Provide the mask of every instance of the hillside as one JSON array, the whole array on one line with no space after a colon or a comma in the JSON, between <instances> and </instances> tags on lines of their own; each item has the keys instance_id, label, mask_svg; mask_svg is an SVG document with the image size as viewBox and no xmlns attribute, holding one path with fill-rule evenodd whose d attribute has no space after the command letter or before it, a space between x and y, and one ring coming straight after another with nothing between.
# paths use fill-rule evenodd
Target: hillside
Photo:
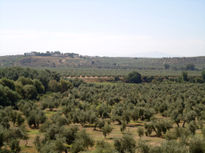
<instances>
[{"instance_id":1,"label":"hillside","mask_svg":"<svg viewBox=\"0 0 205 153\"><path fill-rule=\"evenodd\" d=\"M35 67L54 68L69 68L67 67L74 68L93 68L116 69L128 69L151 70L160 70L165 69L165 64L168 65L167 69L177 70L181 70L186 69L187 65L194 65L196 69L200 70L205 68L205 56L201 57L191 57L177 58L179 57L173 58L140 58L118 57L102 57L80 56L75 56L77 57L69 56L35 56L16 55L12 56L1 56L0 59L0 67L15 66Z\"/></svg>"}]
</instances>

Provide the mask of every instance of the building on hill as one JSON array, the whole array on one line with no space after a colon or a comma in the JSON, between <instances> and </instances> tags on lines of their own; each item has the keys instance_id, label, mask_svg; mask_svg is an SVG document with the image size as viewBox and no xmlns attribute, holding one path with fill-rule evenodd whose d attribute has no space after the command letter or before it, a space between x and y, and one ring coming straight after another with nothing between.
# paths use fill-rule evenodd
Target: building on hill
<instances>
[{"instance_id":1,"label":"building on hill","mask_svg":"<svg viewBox=\"0 0 205 153\"><path fill-rule=\"evenodd\" d=\"M79 57L79 54L73 53L64 53L64 56L71 57L71 58L75 58Z\"/></svg>"},{"instance_id":2,"label":"building on hill","mask_svg":"<svg viewBox=\"0 0 205 153\"><path fill-rule=\"evenodd\" d=\"M39 52L33 51L29 53L24 53L24 56L47 56L62 57L68 57L75 58L80 57L80 55L75 53L62 53L59 51L53 51L55 52L51 51L46 51L48 52L44 53Z\"/></svg>"},{"instance_id":3,"label":"building on hill","mask_svg":"<svg viewBox=\"0 0 205 153\"><path fill-rule=\"evenodd\" d=\"M24 53L24 56L36 56L36 53L38 52L32 52L28 53Z\"/></svg>"}]
</instances>

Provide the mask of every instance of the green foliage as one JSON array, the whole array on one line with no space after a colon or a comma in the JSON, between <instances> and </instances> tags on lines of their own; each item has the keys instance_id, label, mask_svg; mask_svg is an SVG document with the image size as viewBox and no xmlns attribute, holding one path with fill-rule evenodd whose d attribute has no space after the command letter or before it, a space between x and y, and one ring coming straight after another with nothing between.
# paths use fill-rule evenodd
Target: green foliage
<instances>
[{"instance_id":1,"label":"green foliage","mask_svg":"<svg viewBox=\"0 0 205 153\"><path fill-rule=\"evenodd\" d=\"M172 125L170 121L165 119L161 119L159 120L153 120L149 123L146 123L145 126L146 132L145 132L147 136L150 136L152 133L153 130L156 134L156 136L160 137L163 135L161 134L166 134L167 131L172 128Z\"/></svg>"},{"instance_id":2,"label":"green foliage","mask_svg":"<svg viewBox=\"0 0 205 153\"><path fill-rule=\"evenodd\" d=\"M102 141L98 141L96 144L96 148L94 152L95 153L115 153L116 152L109 143Z\"/></svg>"},{"instance_id":3,"label":"green foliage","mask_svg":"<svg viewBox=\"0 0 205 153\"><path fill-rule=\"evenodd\" d=\"M195 138L192 138L189 145L189 149L190 153L204 153L205 151L205 144L204 140L197 137L193 137Z\"/></svg>"},{"instance_id":4,"label":"green foliage","mask_svg":"<svg viewBox=\"0 0 205 153\"><path fill-rule=\"evenodd\" d=\"M41 143L40 136L36 136L34 142L34 144L38 152L40 152L41 147Z\"/></svg>"},{"instance_id":5,"label":"green foliage","mask_svg":"<svg viewBox=\"0 0 205 153\"><path fill-rule=\"evenodd\" d=\"M141 137L144 135L144 129L141 127L140 126L137 130L138 136Z\"/></svg>"},{"instance_id":6,"label":"green foliage","mask_svg":"<svg viewBox=\"0 0 205 153\"><path fill-rule=\"evenodd\" d=\"M10 105L15 106L17 102L20 98L19 94L15 91L14 91L7 87L5 87L0 84L0 106L8 106Z\"/></svg>"},{"instance_id":7,"label":"green foliage","mask_svg":"<svg viewBox=\"0 0 205 153\"><path fill-rule=\"evenodd\" d=\"M8 108L4 109L9 112L8 115L10 119L10 120L13 124L15 126L20 126L24 123L25 119L23 118L22 113L21 113L17 111L12 110L12 108L10 109L6 109Z\"/></svg>"},{"instance_id":8,"label":"green foliage","mask_svg":"<svg viewBox=\"0 0 205 153\"><path fill-rule=\"evenodd\" d=\"M7 78L11 80L16 80L20 77L22 76L28 78L33 78L39 73L36 70L28 68L14 67L7 67L5 68L1 68L0 71L0 78L4 78L3 77Z\"/></svg>"},{"instance_id":9,"label":"green foliage","mask_svg":"<svg viewBox=\"0 0 205 153\"><path fill-rule=\"evenodd\" d=\"M50 120L51 118L52 123L56 124L58 127L63 127L61 126L68 125L70 123L68 119L66 117L59 113L56 114L53 114L55 115L51 116Z\"/></svg>"},{"instance_id":10,"label":"green foliage","mask_svg":"<svg viewBox=\"0 0 205 153\"><path fill-rule=\"evenodd\" d=\"M201 72L203 73L201 73L203 81L205 82L205 70L203 71Z\"/></svg>"},{"instance_id":11,"label":"green foliage","mask_svg":"<svg viewBox=\"0 0 205 153\"><path fill-rule=\"evenodd\" d=\"M66 91L67 91L67 90L72 88L72 85L70 81L62 80L61 79L60 84L61 91L62 93Z\"/></svg>"},{"instance_id":12,"label":"green foliage","mask_svg":"<svg viewBox=\"0 0 205 153\"><path fill-rule=\"evenodd\" d=\"M194 64L187 64L186 66L186 70L192 70L192 71L196 69Z\"/></svg>"},{"instance_id":13,"label":"green foliage","mask_svg":"<svg viewBox=\"0 0 205 153\"><path fill-rule=\"evenodd\" d=\"M61 126L54 123L49 125L48 126L45 134L45 138L44 139L40 139L40 137L36 137L35 142L34 142L36 147L39 152L62 152L62 151L67 152L78 153L78 152L87 150L88 148L93 146L94 145L94 141L92 139L85 131L86 130L82 130L78 132L78 128L76 127L70 126L69 128L65 128L65 126Z\"/></svg>"},{"instance_id":14,"label":"green foliage","mask_svg":"<svg viewBox=\"0 0 205 153\"><path fill-rule=\"evenodd\" d=\"M34 79L33 82L34 87L35 86L38 93L44 93L45 92L45 88L41 82L37 79Z\"/></svg>"},{"instance_id":15,"label":"green foliage","mask_svg":"<svg viewBox=\"0 0 205 153\"><path fill-rule=\"evenodd\" d=\"M166 70L170 68L170 65L168 64L164 64L164 67Z\"/></svg>"},{"instance_id":16,"label":"green foliage","mask_svg":"<svg viewBox=\"0 0 205 153\"><path fill-rule=\"evenodd\" d=\"M121 75L123 71L126 72L130 69L136 70L137 69L141 69L149 71L152 70L159 70L163 68L165 63L169 63L170 67L174 70L179 70L186 68L186 65L193 65L200 69L204 68L204 64L205 58L203 57L186 57L181 58L177 57L173 58L144 58L110 57L93 57L81 56L75 57L71 52L69 56L64 56L60 54L57 54L61 56L53 56L49 53L43 53L44 55L41 53L38 53L37 56L32 56L32 57L20 55L16 56L4 56L0 57L0 65L6 67L10 66L11 67L16 65L34 67L36 68L43 67L51 69L58 70L71 75L75 74L79 75L86 75L91 73L93 76L98 75L103 75L107 76L109 74L114 74L118 73ZM27 68L22 73L20 68L17 69L20 71L15 71L15 75L20 73L26 76L26 77L30 75L36 71ZM37 57L41 55L41 58ZM98 70L96 73L96 69Z\"/></svg>"},{"instance_id":17,"label":"green foliage","mask_svg":"<svg viewBox=\"0 0 205 153\"><path fill-rule=\"evenodd\" d=\"M28 84L24 86L23 85L24 98L27 99L36 99L38 94L35 86L33 85Z\"/></svg>"},{"instance_id":18,"label":"green foliage","mask_svg":"<svg viewBox=\"0 0 205 153\"><path fill-rule=\"evenodd\" d=\"M21 150L19 143L19 141L17 140L12 140L9 145L9 147L10 147L12 152L15 153L19 153Z\"/></svg>"},{"instance_id":19,"label":"green foliage","mask_svg":"<svg viewBox=\"0 0 205 153\"><path fill-rule=\"evenodd\" d=\"M183 144L181 144L174 140L170 140L172 141L167 141L163 143L159 146L151 146L147 144L143 141L141 141L139 142L137 147L139 152L142 153L185 153L189 152L188 148Z\"/></svg>"},{"instance_id":20,"label":"green foliage","mask_svg":"<svg viewBox=\"0 0 205 153\"><path fill-rule=\"evenodd\" d=\"M37 151L43 153L51 152L55 153L64 152L80 152L88 150L95 152L103 152L107 153L112 152L134 152L137 147L139 152L160 153L204 152L204 138L196 137L199 135L197 129L202 128L205 117L205 92L203 83L190 83L196 79L190 76L187 83L169 82L161 81L167 77L156 77L151 79L158 82L153 83L133 84L129 84L121 82L109 83L85 83L80 80L58 80L57 76L51 72L46 70L41 73L46 74L46 78L39 75L40 72L36 71L35 75L26 73L18 77L17 81L6 79L0 79L0 149L4 151L8 151L19 152L19 143L21 148L28 136L26 129L35 128L31 132L35 131L40 132L40 137L36 137L35 144ZM94 144L93 139L83 130L79 131L78 127L70 125L76 125L81 128L92 127L98 132L102 132L105 137L112 132L112 126L119 126L115 123L120 123L122 133L124 133L126 126L139 125L144 125L144 127L139 127L136 131L140 137L144 135L144 133L148 136L158 136L160 140L166 138L166 140L154 146L141 142L136 147L135 140L128 134L124 134L122 138L115 141L114 147L105 142L97 142L96 147L92 148ZM142 77L143 81L150 78ZM114 136L109 142L116 139ZM26 127L28 123L30 128Z\"/></svg>"},{"instance_id":21,"label":"green foliage","mask_svg":"<svg viewBox=\"0 0 205 153\"><path fill-rule=\"evenodd\" d=\"M77 88L78 87L82 84L86 84L85 83L83 80L75 78L76 79L72 79L70 80L73 86Z\"/></svg>"},{"instance_id":22,"label":"green foliage","mask_svg":"<svg viewBox=\"0 0 205 153\"><path fill-rule=\"evenodd\" d=\"M60 75L58 73L48 70L36 70L28 68L14 67L9 67L7 68L1 68L0 71L0 78L5 78L16 81L17 80L23 85L29 84L33 84L31 80L32 79L36 79L40 80L43 85L47 91L48 85L49 80L54 80L59 81L60 79Z\"/></svg>"},{"instance_id":23,"label":"green foliage","mask_svg":"<svg viewBox=\"0 0 205 153\"><path fill-rule=\"evenodd\" d=\"M105 137L112 132L113 129L111 125L110 125L106 122L104 126L103 128L102 126L102 130L103 134Z\"/></svg>"},{"instance_id":24,"label":"green foliage","mask_svg":"<svg viewBox=\"0 0 205 153\"><path fill-rule=\"evenodd\" d=\"M182 72L182 77L183 81L188 81L188 73L186 72Z\"/></svg>"},{"instance_id":25,"label":"green foliage","mask_svg":"<svg viewBox=\"0 0 205 153\"><path fill-rule=\"evenodd\" d=\"M32 79L23 77L22 75L21 77L18 78L20 79L16 80L24 86L25 85L33 85Z\"/></svg>"},{"instance_id":26,"label":"green foliage","mask_svg":"<svg viewBox=\"0 0 205 153\"><path fill-rule=\"evenodd\" d=\"M61 90L61 88L60 83L55 80L50 80L48 84L48 88L50 91L57 92Z\"/></svg>"},{"instance_id":27,"label":"green foliage","mask_svg":"<svg viewBox=\"0 0 205 153\"><path fill-rule=\"evenodd\" d=\"M127 125L126 122L122 122L122 124L120 128L121 132L125 131Z\"/></svg>"},{"instance_id":28,"label":"green foliage","mask_svg":"<svg viewBox=\"0 0 205 153\"><path fill-rule=\"evenodd\" d=\"M63 152L63 151L67 152L67 148L64 145L64 141L65 141L64 139L59 137L60 138L58 138L54 141L55 140L49 141L47 141L41 140L39 136L38 135L35 139L34 143L38 152L43 153L56 153Z\"/></svg>"},{"instance_id":29,"label":"green foliage","mask_svg":"<svg viewBox=\"0 0 205 153\"><path fill-rule=\"evenodd\" d=\"M152 153L150 151L151 147L145 143L145 141L140 140L137 145L137 150L141 153Z\"/></svg>"},{"instance_id":30,"label":"green foliage","mask_svg":"<svg viewBox=\"0 0 205 153\"><path fill-rule=\"evenodd\" d=\"M0 78L0 84L3 84L1 85L6 86L12 90L15 90L15 85L13 80L10 80L6 78L2 78L1 80Z\"/></svg>"},{"instance_id":31,"label":"green foliage","mask_svg":"<svg viewBox=\"0 0 205 153\"><path fill-rule=\"evenodd\" d=\"M88 148L93 146L94 145L94 141L92 139L85 131L86 130L84 130L80 131L78 134L77 132L76 138L73 144L72 145L71 152L73 153L77 153L81 151L87 150Z\"/></svg>"},{"instance_id":32,"label":"green foliage","mask_svg":"<svg viewBox=\"0 0 205 153\"><path fill-rule=\"evenodd\" d=\"M39 128L39 125L45 122L46 118L45 114L40 110L38 109L32 109L28 114L27 119L28 125L32 128Z\"/></svg>"},{"instance_id":33,"label":"green foliage","mask_svg":"<svg viewBox=\"0 0 205 153\"><path fill-rule=\"evenodd\" d=\"M126 82L131 83L141 83L142 82L141 75L141 74L135 71L130 73L129 73L126 79Z\"/></svg>"},{"instance_id":34,"label":"green foliage","mask_svg":"<svg viewBox=\"0 0 205 153\"><path fill-rule=\"evenodd\" d=\"M80 130L75 126L70 126L70 127L63 130L63 134L62 134L66 139L66 143L69 145L73 143L74 143L74 142L76 138L77 132Z\"/></svg>"},{"instance_id":35,"label":"green foliage","mask_svg":"<svg viewBox=\"0 0 205 153\"><path fill-rule=\"evenodd\" d=\"M154 114L154 110L151 108L139 107L135 107L131 115L132 119L134 120L138 120L138 119L142 120L146 120L149 121L153 115Z\"/></svg>"},{"instance_id":36,"label":"green foliage","mask_svg":"<svg viewBox=\"0 0 205 153\"><path fill-rule=\"evenodd\" d=\"M49 95L51 96L46 96L42 99L41 104L41 108L44 109L49 108L50 111L54 110L53 109L58 107L59 106L59 102L58 98L55 97L55 95Z\"/></svg>"},{"instance_id":37,"label":"green foliage","mask_svg":"<svg viewBox=\"0 0 205 153\"><path fill-rule=\"evenodd\" d=\"M12 107L6 107L2 109L0 109L0 152L8 152L17 153L21 151L20 144L19 145L20 140L25 140L28 138L27 133L27 132L25 129L25 128L22 123L23 123L22 116L18 116L21 114L15 110L12 109ZM17 120L21 117L20 121ZM17 116L15 116L16 114Z\"/></svg>"},{"instance_id":38,"label":"green foliage","mask_svg":"<svg viewBox=\"0 0 205 153\"><path fill-rule=\"evenodd\" d=\"M162 145L158 147L153 147L151 148L150 153L156 153L160 152L165 153L182 153L189 152L185 145L181 144L176 141L172 140L173 141L167 141L164 143L162 143Z\"/></svg>"},{"instance_id":39,"label":"green foliage","mask_svg":"<svg viewBox=\"0 0 205 153\"><path fill-rule=\"evenodd\" d=\"M135 153L136 147L136 142L132 136L131 134L123 134L123 137L121 139L117 140L114 141L114 146L116 150L120 153L124 153L128 152L131 153Z\"/></svg>"},{"instance_id":40,"label":"green foliage","mask_svg":"<svg viewBox=\"0 0 205 153\"><path fill-rule=\"evenodd\" d=\"M14 81L8 79L2 78L0 81L0 91L1 97L0 99L2 99L1 105L12 105L14 106L17 101L23 98L26 99L37 99L38 94L40 94L44 93L45 89L43 85L40 81L36 79L32 80L33 79L22 77L21 75L18 80L14 82Z\"/></svg>"},{"instance_id":41,"label":"green foliage","mask_svg":"<svg viewBox=\"0 0 205 153\"><path fill-rule=\"evenodd\" d=\"M191 135L191 133L189 129L188 128L176 127L172 130L167 132L165 138L168 140L174 140L179 139L181 143L186 144L189 139L188 139Z\"/></svg>"},{"instance_id":42,"label":"green foliage","mask_svg":"<svg viewBox=\"0 0 205 153\"><path fill-rule=\"evenodd\" d=\"M20 98L24 98L24 94L23 85L19 82L15 82L15 89L17 93L22 97Z\"/></svg>"},{"instance_id":43,"label":"green foliage","mask_svg":"<svg viewBox=\"0 0 205 153\"><path fill-rule=\"evenodd\" d=\"M198 127L197 126L195 122L193 121L191 121L188 126L189 129L192 134L194 135Z\"/></svg>"}]
</instances>

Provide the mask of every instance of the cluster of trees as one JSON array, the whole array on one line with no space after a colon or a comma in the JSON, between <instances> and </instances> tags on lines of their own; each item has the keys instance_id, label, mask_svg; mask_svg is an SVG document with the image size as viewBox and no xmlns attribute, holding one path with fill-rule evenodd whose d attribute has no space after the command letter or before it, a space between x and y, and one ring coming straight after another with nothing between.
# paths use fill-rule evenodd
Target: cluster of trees
<instances>
[{"instance_id":1,"label":"cluster of trees","mask_svg":"<svg viewBox=\"0 0 205 153\"><path fill-rule=\"evenodd\" d=\"M18 101L22 99L29 99L27 100L38 99L38 94L42 94L45 92L45 88L41 81L40 81L37 79L31 80L33 79L23 77L19 77L18 80L15 81L4 78L0 79L0 105L5 106L15 106Z\"/></svg>"},{"instance_id":2,"label":"cluster of trees","mask_svg":"<svg viewBox=\"0 0 205 153\"><path fill-rule=\"evenodd\" d=\"M38 106L31 101L28 101L23 100L19 101L17 105L18 109L19 110L23 113L26 118L28 124L30 128L39 128L39 125L45 122L46 121L46 117L44 112L39 108L38 107Z\"/></svg>"},{"instance_id":3,"label":"cluster of trees","mask_svg":"<svg viewBox=\"0 0 205 153\"><path fill-rule=\"evenodd\" d=\"M203 103L204 95L204 88L203 84L158 84L160 85L152 84L141 84L137 85L131 84L115 84L111 85L81 84L81 85L68 91L69 93L65 92L65 95L70 95L61 99L59 103L55 105L62 106L64 116L73 124L80 123L83 127L88 126L93 126L94 129L98 128L106 137L112 130L111 122L116 122L121 125L121 131L123 132L131 121L143 121L147 122L144 127L146 136L150 136L165 137L166 135L172 128L174 123L178 127L187 128L191 133L195 133L196 130L200 128L202 120L204 119L204 115L205 107ZM170 120L159 120L154 118L154 114L160 114L164 117L172 119ZM110 95L116 95L113 97Z\"/></svg>"},{"instance_id":4,"label":"cluster of trees","mask_svg":"<svg viewBox=\"0 0 205 153\"><path fill-rule=\"evenodd\" d=\"M81 55L74 53L62 53L59 51L48 51L44 53L40 52L34 52L36 51L29 53L24 53L24 56L58 56L62 57L60 56L67 57L68 56L74 58L74 57L78 57Z\"/></svg>"},{"instance_id":5,"label":"cluster of trees","mask_svg":"<svg viewBox=\"0 0 205 153\"><path fill-rule=\"evenodd\" d=\"M8 107L4 108L0 108L0 152L11 153L17 153L21 151L20 142L22 140L28 140L28 136L27 131L25 127L24 120L25 122L24 116L23 118L22 113L16 110L15 110L11 107Z\"/></svg>"},{"instance_id":6,"label":"cluster of trees","mask_svg":"<svg viewBox=\"0 0 205 153\"><path fill-rule=\"evenodd\" d=\"M77 85L83 82L76 80L75 80L71 82L66 80L60 80L60 77L58 73L52 72L48 70L37 71L32 69L27 68L27 69L16 67L18 68L5 68L0 70L0 105L5 106L15 106L18 101L22 99L32 100L36 100L40 98L39 97L47 92L60 92L62 93L74 87L75 86L79 86Z\"/></svg>"},{"instance_id":7,"label":"cluster of trees","mask_svg":"<svg viewBox=\"0 0 205 153\"><path fill-rule=\"evenodd\" d=\"M140 83L144 82L146 83L155 82L159 83L160 82L173 82L182 83L186 82L197 83L204 83L205 81L205 71L203 71L201 72L201 76L188 76L188 72L184 71L182 72L181 76L170 77L168 76L143 76L139 73L136 71L134 71L130 73L124 78L125 82L130 83ZM114 81L119 81L120 79L116 77L115 76Z\"/></svg>"},{"instance_id":8,"label":"cluster of trees","mask_svg":"<svg viewBox=\"0 0 205 153\"><path fill-rule=\"evenodd\" d=\"M99 153L103 152L110 153L108 152L124 153L129 152L133 153L137 150L142 153L159 152L166 152L180 153L180 145L182 152L191 153L204 152L204 139L196 137L196 130L204 132L203 123L205 116L205 88L203 83L161 83L157 84L153 83L145 84L141 84L142 78L140 74L136 72L129 74L127 78L128 83L86 83L81 80L65 80L58 78L58 74L48 71L37 71L28 69L32 74L26 75L26 69L19 69L19 72L14 69L7 68L1 71L0 88L0 151L9 152L21 152L20 141L24 142L29 139L27 129L38 129L41 134L36 137L34 143L37 151L41 153L54 152L68 152L77 153L95 147L94 152ZM136 142L134 138L125 128L131 123L142 122L141 127L136 131L141 138L144 134L149 137L159 137L167 140L159 146L154 147L142 141ZM83 129L86 127L91 127L98 132L104 135L105 140L113 130L113 124L119 124L123 136L114 140L114 145L101 141L96 142ZM40 76L41 73L49 74L46 84ZM11 73L11 75L17 74L18 77L10 77L10 79L4 78ZM186 74L182 74L184 82L189 78ZM53 112L47 116L46 112ZM13 73L8 71L13 69Z\"/></svg>"},{"instance_id":9,"label":"cluster of trees","mask_svg":"<svg viewBox=\"0 0 205 153\"><path fill-rule=\"evenodd\" d=\"M131 83L141 83L142 81L141 74L137 72L134 71L134 72L129 73L126 79L126 82Z\"/></svg>"},{"instance_id":10,"label":"cluster of trees","mask_svg":"<svg viewBox=\"0 0 205 153\"><path fill-rule=\"evenodd\" d=\"M54 80L59 81L60 79L60 75L54 71L51 71L47 69L43 70L37 70L28 68L14 67L7 67L5 68L0 68L0 78L5 78L16 81L17 80L21 77L29 78L33 80L34 79L39 79L37 80L41 81L47 91L48 86L48 82L51 80Z\"/></svg>"},{"instance_id":11,"label":"cluster of trees","mask_svg":"<svg viewBox=\"0 0 205 153\"><path fill-rule=\"evenodd\" d=\"M141 153L181 153L204 153L205 151L205 129L201 130L203 137L200 137L192 135L187 129L183 128L175 128L173 133L172 134L172 138L168 137L170 138L164 142L159 146L152 146L148 144L144 141L139 141L137 145L137 150Z\"/></svg>"},{"instance_id":12,"label":"cluster of trees","mask_svg":"<svg viewBox=\"0 0 205 153\"><path fill-rule=\"evenodd\" d=\"M184 67L179 68L177 69L182 70L188 70L192 71L197 70L194 64L188 64ZM165 65L164 63L164 69L167 70L171 68L171 66L170 65L166 63ZM174 67L172 68L176 70L177 68L176 67Z\"/></svg>"},{"instance_id":13,"label":"cluster of trees","mask_svg":"<svg viewBox=\"0 0 205 153\"><path fill-rule=\"evenodd\" d=\"M35 138L35 142L34 142L38 152L44 153L53 152L63 152L68 153L66 152L78 153L78 152L87 150L88 148L93 146L94 144L94 142L92 138L83 130L79 131L79 130L77 127L73 126L71 126L67 128L64 126L59 126L58 124L54 123L45 129L42 130L46 133L45 134L44 138L40 138L40 136L38 136Z\"/></svg>"},{"instance_id":14,"label":"cluster of trees","mask_svg":"<svg viewBox=\"0 0 205 153\"><path fill-rule=\"evenodd\" d=\"M166 119L165 121L165 119L155 120L157 119L153 120L149 123L146 123L145 126L146 132L144 133L148 136L150 136L154 131L157 137L161 137L163 135L161 134L166 134L166 132L172 128L172 123Z\"/></svg>"}]
</instances>

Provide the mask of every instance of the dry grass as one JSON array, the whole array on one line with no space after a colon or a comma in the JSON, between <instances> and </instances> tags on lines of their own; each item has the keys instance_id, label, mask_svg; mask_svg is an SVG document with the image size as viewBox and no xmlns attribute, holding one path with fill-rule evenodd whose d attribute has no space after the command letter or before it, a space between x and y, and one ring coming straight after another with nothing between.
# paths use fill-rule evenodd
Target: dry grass
<instances>
[{"instance_id":1,"label":"dry grass","mask_svg":"<svg viewBox=\"0 0 205 153\"><path fill-rule=\"evenodd\" d=\"M114 124L112 125L113 129L111 133L105 138L103 135L103 134L100 129L94 130L95 129L91 127L87 127L85 128L78 124L79 129L85 129L88 134L96 141L104 140L104 141L108 142L113 145L114 144L114 140L122 137L122 133L120 130L120 125ZM37 129L32 129L28 127L28 130L29 140L27 140L27 147L26 145L25 147L26 141L21 141L21 143L22 153L37 153L37 152L33 143L36 136L43 134ZM131 122L127 127L125 131L123 132L128 132L132 134L135 140L138 141L140 138L137 133L137 128L142 126L143 124L143 122ZM141 139L147 142L152 145L158 145L165 140L162 138L151 136L153 137L142 136ZM92 149L94 149L93 147Z\"/></svg>"},{"instance_id":2,"label":"dry grass","mask_svg":"<svg viewBox=\"0 0 205 153\"><path fill-rule=\"evenodd\" d=\"M83 127L79 124L73 124L77 126L78 126L80 130L85 129L86 131L91 137L95 142L98 141L103 140L113 145L114 144L114 140L118 139L122 137L122 133L120 129L120 125L117 124L117 123L113 123L115 124L112 124L113 129L111 133L105 138L101 130L99 129L94 130L94 128L92 127ZM158 145L162 142L166 140L165 139L157 137L153 135L150 137L145 136L145 135L140 138L138 135L137 130L137 128L142 127L143 127L145 122L141 121L131 121L127 126L125 131L124 132L124 133L128 132L131 133L136 141L136 142L140 140L138 139L141 139L147 142L148 144L153 145ZM21 143L22 153L37 153L37 152L33 143L36 136L38 135L42 136L43 134L38 130L40 129L31 129L27 124L26 127L28 131L29 140L27 140L27 145L25 145L26 143L26 141L21 141ZM52 111L51 111L48 109L45 110L45 113L48 118L49 118L57 112L57 111L61 109L59 108ZM160 115L161 114L157 114L156 113L155 118L165 118ZM200 135L200 133L197 129L197 134Z\"/></svg>"},{"instance_id":3,"label":"dry grass","mask_svg":"<svg viewBox=\"0 0 205 153\"><path fill-rule=\"evenodd\" d=\"M38 129L33 129L29 128L28 131L29 140L25 141L21 141L21 149L22 151L20 152L25 153L37 153L37 151L34 145L34 141L36 136L38 135L42 135L41 134Z\"/></svg>"}]
</instances>

